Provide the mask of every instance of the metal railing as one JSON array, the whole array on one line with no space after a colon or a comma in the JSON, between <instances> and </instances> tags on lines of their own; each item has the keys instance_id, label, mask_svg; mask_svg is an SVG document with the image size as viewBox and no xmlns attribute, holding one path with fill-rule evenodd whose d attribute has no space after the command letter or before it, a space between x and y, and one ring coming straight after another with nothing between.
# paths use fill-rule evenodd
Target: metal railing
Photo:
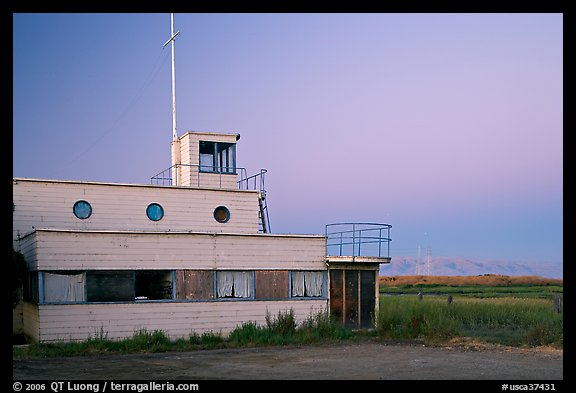
<instances>
[{"instance_id":1,"label":"metal railing","mask_svg":"<svg viewBox=\"0 0 576 393\"><path fill-rule=\"evenodd\" d=\"M353 256L382 257L388 258L390 254L390 230L392 226L388 224L372 223L337 223L326 225L325 233L326 235L326 256Z\"/></svg>"},{"instance_id":2,"label":"metal railing","mask_svg":"<svg viewBox=\"0 0 576 393\"><path fill-rule=\"evenodd\" d=\"M253 190L257 190L265 194L265 175L268 171L265 169L261 169L259 173L246 177L244 170L244 176L240 176L240 180L238 182L238 188L240 189Z\"/></svg>"},{"instance_id":3,"label":"metal railing","mask_svg":"<svg viewBox=\"0 0 576 393\"><path fill-rule=\"evenodd\" d=\"M234 172L232 168L216 168L216 170L211 166L204 166L188 164L176 164L150 178L151 184L168 186L173 185L173 177L181 177L183 172L189 171L189 185L193 187L210 186L214 186L214 180L207 181L203 185L201 175L217 175L219 188L223 186L223 177L234 175L240 179L236 181L238 189L249 190L257 190L265 194L265 184L264 184L266 169L261 169L259 173L247 177L246 168L236 167Z\"/></svg>"}]
</instances>

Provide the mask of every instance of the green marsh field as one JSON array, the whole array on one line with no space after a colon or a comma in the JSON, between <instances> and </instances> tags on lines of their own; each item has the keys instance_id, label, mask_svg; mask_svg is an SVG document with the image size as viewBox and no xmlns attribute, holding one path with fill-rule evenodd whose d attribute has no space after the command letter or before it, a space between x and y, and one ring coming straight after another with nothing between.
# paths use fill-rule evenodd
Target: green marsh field
<instances>
[{"instance_id":1,"label":"green marsh field","mask_svg":"<svg viewBox=\"0 0 576 393\"><path fill-rule=\"evenodd\" d=\"M422 277L414 276L398 278L380 277L380 304L377 325L378 336L388 338L404 339L417 338L430 342L443 342L460 338L482 342L513 346L548 346L563 348L563 285L561 280L552 280L508 277L504 276L490 276L471 279L463 277L446 278Z\"/></svg>"}]
</instances>

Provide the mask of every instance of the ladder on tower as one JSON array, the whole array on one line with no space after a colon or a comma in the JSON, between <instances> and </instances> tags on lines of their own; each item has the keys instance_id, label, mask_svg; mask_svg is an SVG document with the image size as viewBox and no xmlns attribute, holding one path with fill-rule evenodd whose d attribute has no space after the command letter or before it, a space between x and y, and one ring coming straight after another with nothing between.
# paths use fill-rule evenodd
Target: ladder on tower
<instances>
[{"instance_id":1,"label":"ladder on tower","mask_svg":"<svg viewBox=\"0 0 576 393\"><path fill-rule=\"evenodd\" d=\"M270 226L267 206L266 199L266 191L260 191L258 199L259 207L259 232L266 233L270 233Z\"/></svg>"}]
</instances>

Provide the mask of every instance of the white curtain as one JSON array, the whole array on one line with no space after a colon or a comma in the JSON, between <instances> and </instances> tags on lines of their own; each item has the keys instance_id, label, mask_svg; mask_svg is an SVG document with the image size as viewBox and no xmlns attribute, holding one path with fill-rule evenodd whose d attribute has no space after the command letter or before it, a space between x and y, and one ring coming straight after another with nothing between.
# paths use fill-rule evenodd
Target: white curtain
<instances>
[{"instance_id":1,"label":"white curtain","mask_svg":"<svg viewBox=\"0 0 576 393\"><path fill-rule=\"evenodd\" d=\"M311 297L317 297L322 296L322 285L323 281L322 272L310 272L308 271L304 273L305 295Z\"/></svg>"},{"instance_id":2,"label":"white curtain","mask_svg":"<svg viewBox=\"0 0 576 393\"><path fill-rule=\"evenodd\" d=\"M251 291L251 272L235 272L234 279L234 296L243 298L250 297Z\"/></svg>"},{"instance_id":3,"label":"white curtain","mask_svg":"<svg viewBox=\"0 0 576 393\"><path fill-rule=\"evenodd\" d=\"M317 297L322 296L323 274L321 271L292 271L292 297Z\"/></svg>"},{"instance_id":4,"label":"white curtain","mask_svg":"<svg viewBox=\"0 0 576 393\"><path fill-rule=\"evenodd\" d=\"M220 271L217 273L218 297L234 297L243 298L251 296L251 273L242 271Z\"/></svg>"},{"instance_id":5,"label":"white curtain","mask_svg":"<svg viewBox=\"0 0 576 393\"><path fill-rule=\"evenodd\" d=\"M295 297L302 297L305 295L304 272L300 271L293 271L292 274L292 296Z\"/></svg>"},{"instance_id":6,"label":"white curtain","mask_svg":"<svg viewBox=\"0 0 576 393\"><path fill-rule=\"evenodd\" d=\"M233 272L227 271L218 271L217 274L217 287L218 297L231 297L233 289L234 277Z\"/></svg>"},{"instance_id":7,"label":"white curtain","mask_svg":"<svg viewBox=\"0 0 576 393\"><path fill-rule=\"evenodd\" d=\"M85 301L84 290L84 276L82 273L78 274L57 274L44 272L44 302L81 302Z\"/></svg>"}]
</instances>

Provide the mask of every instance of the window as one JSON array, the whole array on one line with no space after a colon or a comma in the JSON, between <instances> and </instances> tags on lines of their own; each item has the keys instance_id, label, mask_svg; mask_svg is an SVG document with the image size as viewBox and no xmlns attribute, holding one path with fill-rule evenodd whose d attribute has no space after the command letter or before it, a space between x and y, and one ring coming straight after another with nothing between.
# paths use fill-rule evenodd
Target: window
<instances>
[{"instance_id":1,"label":"window","mask_svg":"<svg viewBox=\"0 0 576 393\"><path fill-rule=\"evenodd\" d=\"M324 271L292 271L291 278L291 297L319 297L323 296L324 290Z\"/></svg>"},{"instance_id":2,"label":"window","mask_svg":"<svg viewBox=\"0 0 576 393\"><path fill-rule=\"evenodd\" d=\"M43 273L44 281L44 303L51 303L76 302L81 302L85 301L85 285L84 274L80 272L53 273L45 272Z\"/></svg>"},{"instance_id":3,"label":"window","mask_svg":"<svg viewBox=\"0 0 576 393\"><path fill-rule=\"evenodd\" d=\"M157 270L149 270L145 271L135 271L135 300L157 300L172 299L172 272L163 270L155 271Z\"/></svg>"},{"instance_id":4,"label":"window","mask_svg":"<svg viewBox=\"0 0 576 393\"><path fill-rule=\"evenodd\" d=\"M166 270L157 270L123 271L120 270L116 271L90 271L86 272L87 302L109 302L143 300L159 300L172 299L172 290L173 286L172 277L172 271Z\"/></svg>"},{"instance_id":5,"label":"window","mask_svg":"<svg viewBox=\"0 0 576 393\"><path fill-rule=\"evenodd\" d=\"M250 298L252 291L252 273L248 271L217 271L217 298Z\"/></svg>"},{"instance_id":6,"label":"window","mask_svg":"<svg viewBox=\"0 0 576 393\"><path fill-rule=\"evenodd\" d=\"M82 200L78 200L73 206L73 212L76 217L80 219L86 219L90 217L92 213L92 209L91 204L86 201Z\"/></svg>"},{"instance_id":7,"label":"window","mask_svg":"<svg viewBox=\"0 0 576 393\"><path fill-rule=\"evenodd\" d=\"M235 149L236 145L233 143L200 141L199 145L200 165L200 172L207 172L231 174L236 174L236 158Z\"/></svg>"},{"instance_id":8,"label":"window","mask_svg":"<svg viewBox=\"0 0 576 393\"><path fill-rule=\"evenodd\" d=\"M289 289L288 280L288 270L261 270L259 271L255 271L255 299L288 299L288 287Z\"/></svg>"},{"instance_id":9,"label":"window","mask_svg":"<svg viewBox=\"0 0 576 393\"><path fill-rule=\"evenodd\" d=\"M38 272L34 271L27 274L23 283L23 297L25 301L33 303L39 303L39 293L38 276Z\"/></svg>"},{"instance_id":10,"label":"window","mask_svg":"<svg viewBox=\"0 0 576 393\"><path fill-rule=\"evenodd\" d=\"M229 209L224 206L218 206L214 211L213 215L215 220L220 223L225 223L229 221L230 217L230 213Z\"/></svg>"},{"instance_id":11,"label":"window","mask_svg":"<svg viewBox=\"0 0 576 393\"><path fill-rule=\"evenodd\" d=\"M134 276L134 272L130 271L88 271L86 274L87 298L87 302L103 302L126 301L132 301L135 299Z\"/></svg>"},{"instance_id":12,"label":"window","mask_svg":"<svg viewBox=\"0 0 576 393\"><path fill-rule=\"evenodd\" d=\"M160 204L156 203L153 203L149 204L146 210L146 214L149 219L153 221L158 221L162 219L164 215L164 210Z\"/></svg>"}]
</instances>

